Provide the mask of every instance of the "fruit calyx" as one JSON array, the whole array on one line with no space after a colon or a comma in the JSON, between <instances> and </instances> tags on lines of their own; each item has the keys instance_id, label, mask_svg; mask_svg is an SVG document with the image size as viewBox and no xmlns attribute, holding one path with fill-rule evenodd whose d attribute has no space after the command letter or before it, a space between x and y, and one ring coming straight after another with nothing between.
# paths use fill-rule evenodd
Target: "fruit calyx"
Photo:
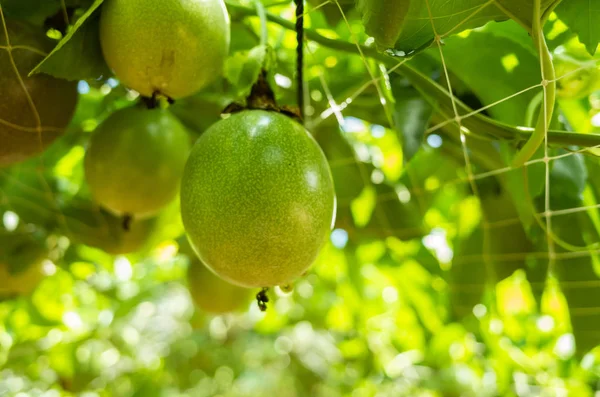
<instances>
[{"instance_id":1,"label":"fruit calyx","mask_svg":"<svg viewBox=\"0 0 600 397\"><path fill-rule=\"evenodd\" d=\"M231 114L243 111L244 110L260 110L273 111L288 116L303 125L303 122L299 108L285 105L281 106L277 104L274 93L267 80L267 71L262 69L255 84L252 87L251 92L246 99L246 105L244 105L234 102L229 105L223 110L222 114Z\"/></svg>"}]
</instances>

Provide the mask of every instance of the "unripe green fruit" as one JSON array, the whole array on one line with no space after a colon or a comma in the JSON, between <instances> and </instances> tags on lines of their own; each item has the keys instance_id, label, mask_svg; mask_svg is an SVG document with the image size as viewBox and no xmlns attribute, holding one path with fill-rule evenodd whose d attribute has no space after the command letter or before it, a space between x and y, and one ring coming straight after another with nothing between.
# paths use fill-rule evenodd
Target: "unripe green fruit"
<instances>
[{"instance_id":1,"label":"unripe green fruit","mask_svg":"<svg viewBox=\"0 0 600 397\"><path fill-rule=\"evenodd\" d=\"M47 258L48 250L45 245L29 234L10 233L3 236L0 248L0 298L29 295L45 277L43 270L43 261Z\"/></svg>"},{"instance_id":2,"label":"unripe green fruit","mask_svg":"<svg viewBox=\"0 0 600 397\"><path fill-rule=\"evenodd\" d=\"M188 269L188 285L190 293L195 305L203 311L214 314L221 314L236 311L241 309L250 302L252 294L252 290L240 287L227 282L217 276L208 269L204 264L194 257L190 262Z\"/></svg>"},{"instance_id":3,"label":"unripe green fruit","mask_svg":"<svg viewBox=\"0 0 600 397\"><path fill-rule=\"evenodd\" d=\"M76 83L41 74L28 77L29 72L37 65L52 48L52 43L43 33L28 25L20 22L7 22L8 41L3 28L0 31L0 167L23 161L39 153L63 133L74 113L77 101ZM12 50L7 48L10 43Z\"/></svg>"},{"instance_id":4,"label":"unripe green fruit","mask_svg":"<svg viewBox=\"0 0 600 397\"><path fill-rule=\"evenodd\" d=\"M286 284L303 274L315 259L331 229L333 223L335 200L332 176L323 152L308 132L299 124L282 114L258 110L249 110L234 114L210 127L197 141L191 153L182 179L181 192L182 219L191 243L203 262L223 279L244 287L264 287Z\"/></svg>"},{"instance_id":5,"label":"unripe green fruit","mask_svg":"<svg viewBox=\"0 0 600 397\"><path fill-rule=\"evenodd\" d=\"M192 95L221 75L230 42L230 27L229 18L223 0L106 0L103 5L100 30L101 44L106 62L124 84L148 97L158 93L175 99Z\"/></svg>"},{"instance_id":6,"label":"unripe green fruit","mask_svg":"<svg viewBox=\"0 0 600 397\"><path fill-rule=\"evenodd\" d=\"M190 146L188 136L184 126L166 110L157 109L151 110L136 106L116 111L98 127L91 139L85 158L85 175L94 199L105 208L118 215L135 215L137 219L154 215L175 198Z\"/></svg>"}]
</instances>

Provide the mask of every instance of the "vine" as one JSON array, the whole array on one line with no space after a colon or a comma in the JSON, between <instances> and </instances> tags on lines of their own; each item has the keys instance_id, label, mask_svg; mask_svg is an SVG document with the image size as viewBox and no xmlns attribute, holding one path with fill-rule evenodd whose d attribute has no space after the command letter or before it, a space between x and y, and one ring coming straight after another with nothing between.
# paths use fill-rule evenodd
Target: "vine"
<instances>
[{"instance_id":1,"label":"vine","mask_svg":"<svg viewBox=\"0 0 600 397\"><path fill-rule=\"evenodd\" d=\"M534 8L532 37L539 54L541 65L542 85L544 94L543 103L543 107L540 111L535 129L526 143L523 147L516 155L511 164L515 167L519 167L525 164L535 153L547 136L549 128L554 112L556 89L555 73L551 55L546 42L543 31L543 25L541 11L541 0L534 0Z\"/></svg>"}]
</instances>

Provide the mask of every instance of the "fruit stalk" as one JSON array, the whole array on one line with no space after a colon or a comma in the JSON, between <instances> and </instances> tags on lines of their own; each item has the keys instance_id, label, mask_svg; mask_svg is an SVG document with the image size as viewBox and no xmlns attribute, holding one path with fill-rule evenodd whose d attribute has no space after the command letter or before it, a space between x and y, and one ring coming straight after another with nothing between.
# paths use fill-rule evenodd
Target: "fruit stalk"
<instances>
[{"instance_id":1,"label":"fruit stalk","mask_svg":"<svg viewBox=\"0 0 600 397\"><path fill-rule=\"evenodd\" d=\"M297 104L299 108L299 113L301 118L304 119L304 64L303 60L304 22L304 0L295 0L296 6L296 23L295 28L297 36L297 76L296 74L297 82Z\"/></svg>"}]
</instances>

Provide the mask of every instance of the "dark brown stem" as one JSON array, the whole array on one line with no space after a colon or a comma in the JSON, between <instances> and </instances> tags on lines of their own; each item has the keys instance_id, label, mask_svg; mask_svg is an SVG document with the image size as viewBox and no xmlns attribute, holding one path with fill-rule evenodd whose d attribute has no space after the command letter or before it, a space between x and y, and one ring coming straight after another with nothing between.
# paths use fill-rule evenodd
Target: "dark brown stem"
<instances>
[{"instance_id":1,"label":"dark brown stem","mask_svg":"<svg viewBox=\"0 0 600 397\"><path fill-rule=\"evenodd\" d=\"M297 81L297 103L299 110L299 115L303 120L304 112L304 62L303 57L304 53L303 49L304 35L304 0L295 0L296 6L296 23L295 28L297 36L297 73L296 77Z\"/></svg>"},{"instance_id":2,"label":"dark brown stem","mask_svg":"<svg viewBox=\"0 0 600 397\"><path fill-rule=\"evenodd\" d=\"M163 95L158 91L154 91L151 97L146 97L142 96L140 99L145 105L148 109L155 109L160 107L161 98L166 100L169 105L173 105L176 101L172 98Z\"/></svg>"},{"instance_id":3,"label":"dark brown stem","mask_svg":"<svg viewBox=\"0 0 600 397\"><path fill-rule=\"evenodd\" d=\"M267 80L267 71L263 68L256 82L253 86L250 94L247 99L247 107L251 109L256 109L273 110L278 108L276 102L275 95Z\"/></svg>"},{"instance_id":4,"label":"dark brown stem","mask_svg":"<svg viewBox=\"0 0 600 397\"><path fill-rule=\"evenodd\" d=\"M125 214L122 219L122 226L123 230L128 231L130 231L132 220L133 222L133 216L130 214Z\"/></svg>"}]
</instances>

